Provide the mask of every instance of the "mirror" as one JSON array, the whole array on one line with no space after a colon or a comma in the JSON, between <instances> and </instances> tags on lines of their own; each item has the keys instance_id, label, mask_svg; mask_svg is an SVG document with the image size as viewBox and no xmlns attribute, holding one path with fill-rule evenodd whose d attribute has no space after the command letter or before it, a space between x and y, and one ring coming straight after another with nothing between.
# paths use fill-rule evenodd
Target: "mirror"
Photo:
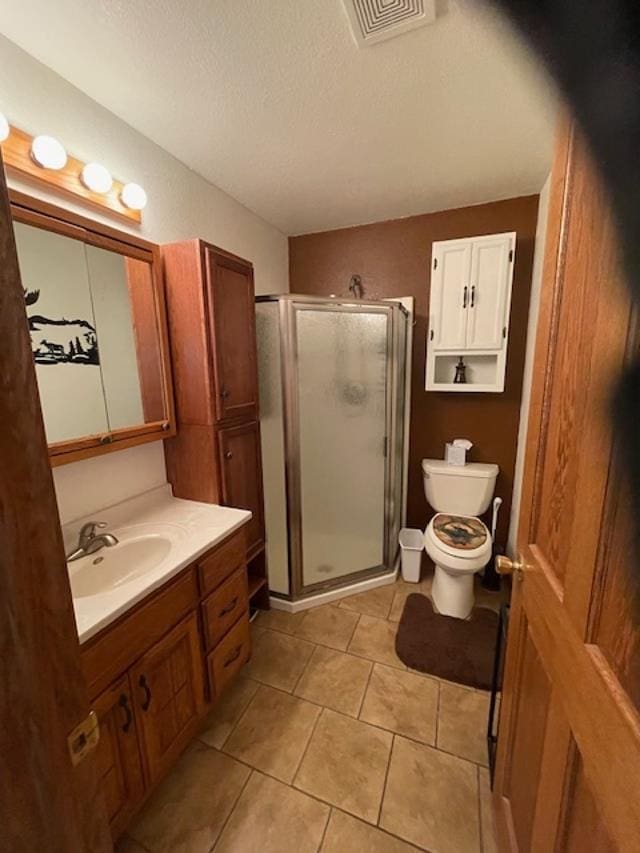
<instances>
[{"instance_id":1,"label":"mirror","mask_svg":"<svg viewBox=\"0 0 640 853\"><path fill-rule=\"evenodd\" d=\"M89 447L109 445L134 436L166 437L171 434L171 409L164 329L164 305L154 277L153 252L118 242L70 225L61 229L60 224L39 216L33 223L14 208L14 227L28 322L47 439L54 457Z\"/></svg>"}]
</instances>

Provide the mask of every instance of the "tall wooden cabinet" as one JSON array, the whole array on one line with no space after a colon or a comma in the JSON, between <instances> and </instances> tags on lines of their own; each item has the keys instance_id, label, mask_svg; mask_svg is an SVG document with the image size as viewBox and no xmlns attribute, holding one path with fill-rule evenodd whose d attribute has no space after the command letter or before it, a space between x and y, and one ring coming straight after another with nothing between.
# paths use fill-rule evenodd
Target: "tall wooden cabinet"
<instances>
[{"instance_id":1,"label":"tall wooden cabinet","mask_svg":"<svg viewBox=\"0 0 640 853\"><path fill-rule=\"evenodd\" d=\"M177 497L221 504L252 510L253 516L247 530L247 556L249 567L249 593L255 606L268 606L264 552L265 538L259 415L253 267L251 263L199 240L193 240L164 246L163 255L176 402L177 436L165 443L168 476Z\"/></svg>"}]
</instances>

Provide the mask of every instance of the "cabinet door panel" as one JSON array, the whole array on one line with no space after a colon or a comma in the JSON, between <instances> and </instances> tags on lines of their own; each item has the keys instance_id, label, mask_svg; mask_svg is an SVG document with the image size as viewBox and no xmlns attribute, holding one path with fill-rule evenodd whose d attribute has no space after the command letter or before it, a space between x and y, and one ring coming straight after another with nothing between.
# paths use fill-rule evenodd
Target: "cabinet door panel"
<instances>
[{"instance_id":1,"label":"cabinet door panel","mask_svg":"<svg viewBox=\"0 0 640 853\"><path fill-rule=\"evenodd\" d=\"M494 238L479 241L473 244L471 267L467 345L467 349L499 349L503 346L506 335L508 297L510 290L510 273L512 265L509 260L509 254L512 244L510 235L499 235Z\"/></svg>"},{"instance_id":2,"label":"cabinet door panel","mask_svg":"<svg viewBox=\"0 0 640 853\"><path fill-rule=\"evenodd\" d=\"M125 675L97 698L93 704L100 725L100 737L97 748L97 764L113 837L117 836L125 827L141 799L144 791L143 774L130 688L128 679Z\"/></svg>"},{"instance_id":3,"label":"cabinet door panel","mask_svg":"<svg viewBox=\"0 0 640 853\"><path fill-rule=\"evenodd\" d=\"M213 355L216 390L216 412L218 420L227 420L231 418L256 418L258 413L257 359L255 337L255 304L253 278L253 271L251 267L217 253L210 249L206 249L210 320L214 338Z\"/></svg>"},{"instance_id":4,"label":"cabinet door panel","mask_svg":"<svg viewBox=\"0 0 640 853\"><path fill-rule=\"evenodd\" d=\"M157 779L172 763L190 739L194 732L203 709L203 676L199 634L196 614L192 613L146 653L131 671L131 679L136 698L135 707L145 765L150 781Z\"/></svg>"},{"instance_id":5,"label":"cabinet door panel","mask_svg":"<svg viewBox=\"0 0 640 853\"><path fill-rule=\"evenodd\" d=\"M432 345L439 350L447 350L464 348L467 334L467 311L470 289L471 245L469 241L458 241L439 245L434 254L436 268L432 270L430 305L430 328L433 336Z\"/></svg>"},{"instance_id":6,"label":"cabinet door panel","mask_svg":"<svg viewBox=\"0 0 640 853\"><path fill-rule=\"evenodd\" d=\"M264 540L263 495L259 424L255 422L219 430L220 465L222 473L222 490L224 503L229 506L249 510L254 514L246 526L247 549L249 553Z\"/></svg>"}]
</instances>

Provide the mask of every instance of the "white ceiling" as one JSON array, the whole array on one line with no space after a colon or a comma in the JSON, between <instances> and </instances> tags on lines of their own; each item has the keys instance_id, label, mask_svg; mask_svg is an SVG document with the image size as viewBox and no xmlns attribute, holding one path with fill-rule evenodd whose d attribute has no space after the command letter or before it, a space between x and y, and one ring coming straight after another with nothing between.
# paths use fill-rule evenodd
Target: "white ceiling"
<instances>
[{"instance_id":1,"label":"white ceiling","mask_svg":"<svg viewBox=\"0 0 640 853\"><path fill-rule=\"evenodd\" d=\"M363 50L355 46L341 0L4 0L0 26L5 35L117 115L287 234L298 234L465 205L539 191L549 170L554 108L551 93L533 61L511 37L503 21L477 3L440 0L436 23Z\"/></svg>"}]
</instances>

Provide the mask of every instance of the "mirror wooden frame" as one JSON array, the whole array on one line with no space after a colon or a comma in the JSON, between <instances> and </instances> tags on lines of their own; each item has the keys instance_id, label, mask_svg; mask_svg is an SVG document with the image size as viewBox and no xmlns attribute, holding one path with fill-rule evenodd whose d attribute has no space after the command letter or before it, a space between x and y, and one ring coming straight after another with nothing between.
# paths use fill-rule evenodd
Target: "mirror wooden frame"
<instances>
[{"instance_id":1,"label":"mirror wooden frame","mask_svg":"<svg viewBox=\"0 0 640 853\"><path fill-rule=\"evenodd\" d=\"M14 221L22 223L80 240L88 244L118 253L124 257L147 262L151 269L156 323L161 366L165 419L112 430L48 445L50 462L53 467L153 441L163 440L176 435L175 409L169 345L167 317L160 247L142 239L15 190L9 190L11 214Z\"/></svg>"}]
</instances>

